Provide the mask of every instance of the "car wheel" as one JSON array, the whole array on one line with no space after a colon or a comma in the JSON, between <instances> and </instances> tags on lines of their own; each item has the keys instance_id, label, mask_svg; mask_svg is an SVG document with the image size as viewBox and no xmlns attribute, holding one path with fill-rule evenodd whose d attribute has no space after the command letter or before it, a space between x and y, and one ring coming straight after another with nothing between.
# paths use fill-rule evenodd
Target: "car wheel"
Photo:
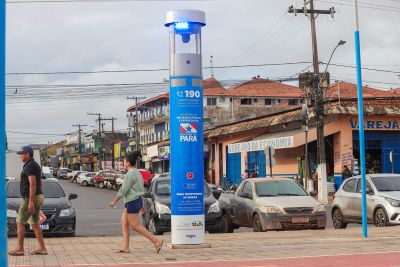
<instances>
[{"instance_id":1,"label":"car wheel","mask_svg":"<svg viewBox=\"0 0 400 267\"><path fill-rule=\"evenodd\" d=\"M83 186L87 187L88 186L88 182L87 181L83 181L82 184Z\"/></svg>"},{"instance_id":2,"label":"car wheel","mask_svg":"<svg viewBox=\"0 0 400 267\"><path fill-rule=\"evenodd\" d=\"M233 233L234 231L234 229L229 215L226 211L224 215L223 214L222 231L224 233Z\"/></svg>"},{"instance_id":3,"label":"car wheel","mask_svg":"<svg viewBox=\"0 0 400 267\"><path fill-rule=\"evenodd\" d=\"M152 218L150 218L148 226L150 232L154 235L163 235L163 232L158 230L155 223L153 216Z\"/></svg>"},{"instance_id":4,"label":"car wheel","mask_svg":"<svg viewBox=\"0 0 400 267\"><path fill-rule=\"evenodd\" d=\"M253 218L253 232L261 232L263 231L260 218L258 214L255 214Z\"/></svg>"},{"instance_id":5,"label":"car wheel","mask_svg":"<svg viewBox=\"0 0 400 267\"><path fill-rule=\"evenodd\" d=\"M104 182L99 182L98 185L99 188L102 189L104 188Z\"/></svg>"},{"instance_id":6,"label":"car wheel","mask_svg":"<svg viewBox=\"0 0 400 267\"><path fill-rule=\"evenodd\" d=\"M384 209L383 208L379 208L375 211L374 218L374 223L376 227L384 227L388 225L388 218L386 213Z\"/></svg>"},{"instance_id":7,"label":"car wheel","mask_svg":"<svg viewBox=\"0 0 400 267\"><path fill-rule=\"evenodd\" d=\"M333 225L335 229L345 229L347 227L347 223L345 222L344 217L340 210L337 208L333 211L332 215Z\"/></svg>"}]
</instances>

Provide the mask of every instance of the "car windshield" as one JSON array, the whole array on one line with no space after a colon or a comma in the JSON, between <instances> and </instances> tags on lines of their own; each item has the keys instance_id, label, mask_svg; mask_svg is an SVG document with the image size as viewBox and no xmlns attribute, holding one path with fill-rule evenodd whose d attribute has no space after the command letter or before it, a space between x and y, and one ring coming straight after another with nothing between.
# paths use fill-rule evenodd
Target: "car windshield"
<instances>
[{"instance_id":1,"label":"car windshield","mask_svg":"<svg viewBox=\"0 0 400 267\"><path fill-rule=\"evenodd\" d=\"M307 196L306 192L301 186L296 183L292 181L288 181L284 180L286 181L268 181L256 182L255 185L256 192L259 197L264 197L285 196Z\"/></svg>"},{"instance_id":2,"label":"car windshield","mask_svg":"<svg viewBox=\"0 0 400 267\"><path fill-rule=\"evenodd\" d=\"M161 181L157 181L155 185L155 191L156 195L169 196L171 193L171 187L170 180L163 180ZM204 195L209 197L210 193L208 186L205 183L204 185Z\"/></svg>"},{"instance_id":3,"label":"car windshield","mask_svg":"<svg viewBox=\"0 0 400 267\"><path fill-rule=\"evenodd\" d=\"M380 176L378 177L373 177L371 178L374 184L378 191L382 192L383 191L400 191L400 176Z\"/></svg>"},{"instance_id":4,"label":"car windshield","mask_svg":"<svg viewBox=\"0 0 400 267\"><path fill-rule=\"evenodd\" d=\"M42 183L42 187L43 193L45 198L60 198L65 197L65 194L63 190L60 185L56 182L44 182ZM19 198L21 197L20 192L20 182L13 182L8 184L7 189L7 198Z\"/></svg>"}]
</instances>

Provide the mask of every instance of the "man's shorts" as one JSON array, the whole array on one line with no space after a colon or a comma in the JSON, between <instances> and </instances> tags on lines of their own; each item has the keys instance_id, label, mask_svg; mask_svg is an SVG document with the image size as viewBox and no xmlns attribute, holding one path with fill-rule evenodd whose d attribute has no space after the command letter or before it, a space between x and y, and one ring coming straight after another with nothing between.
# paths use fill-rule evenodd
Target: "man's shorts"
<instances>
[{"instance_id":1,"label":"man's shorts","mask_svg":"<svg viewBox=\"0 0 400 267\"><path fill-rule=\"evenodd\" d=\"M35 209L34 213L29 213L28 208L29 200L25 198L22 201L20 205L17 217L16 222L26 225L29 221L29 224L38 224L40 219L40 207L43 205L44 199L43 193L35 196L34 201L34 205Z\"/></svg>"}]
</instances>

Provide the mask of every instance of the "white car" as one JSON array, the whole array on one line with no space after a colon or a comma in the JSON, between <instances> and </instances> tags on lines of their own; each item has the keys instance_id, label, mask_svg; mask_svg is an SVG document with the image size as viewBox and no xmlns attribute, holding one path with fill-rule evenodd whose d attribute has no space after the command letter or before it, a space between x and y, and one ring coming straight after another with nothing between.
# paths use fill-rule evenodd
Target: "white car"
<instances>
[{"instance_id":1,"label":"white car","mask_svg":"<svg viewBox=\"0 0 400 267\"><path fill-rule=\"evenodd\" d=\"M400 225L400 174L384 174L367 174L366 178L367 218L369 223L375 224L375 226L380 227L391 225ZM335 229L339 229L346 228L349 223L362 223L362 205L361 182L361 176L355 176L345 180L342 185L336 193L332 206L332 215L333 225Z\"/></svg>"},{"instance_id":2,"label":"white car","mask_svg":"<svg viewBox=\"0 0 400 267\"><path fill-rule=\"evenodd\" d=\"M93 186L94 184L94 178L96 174L95 172L83 172L85 173L81 173L77 178L77 183L83 186Z\"/></svg>"}]
</instances>

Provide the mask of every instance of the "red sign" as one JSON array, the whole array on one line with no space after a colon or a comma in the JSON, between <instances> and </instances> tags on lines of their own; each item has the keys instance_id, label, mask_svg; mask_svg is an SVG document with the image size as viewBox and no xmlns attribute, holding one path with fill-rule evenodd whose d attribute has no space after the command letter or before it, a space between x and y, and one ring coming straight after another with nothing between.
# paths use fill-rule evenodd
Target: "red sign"
<instances>
[{"instance_id":1,"label":"red sign","mask_svg":"<svg viewBox=\"0 0 400 267\"><path fill-rule=\"evenodd\" d=\"M193 179L194 176L192 172L188 172L187 175L187 179Z\"/></svg>"}]
</instances>

